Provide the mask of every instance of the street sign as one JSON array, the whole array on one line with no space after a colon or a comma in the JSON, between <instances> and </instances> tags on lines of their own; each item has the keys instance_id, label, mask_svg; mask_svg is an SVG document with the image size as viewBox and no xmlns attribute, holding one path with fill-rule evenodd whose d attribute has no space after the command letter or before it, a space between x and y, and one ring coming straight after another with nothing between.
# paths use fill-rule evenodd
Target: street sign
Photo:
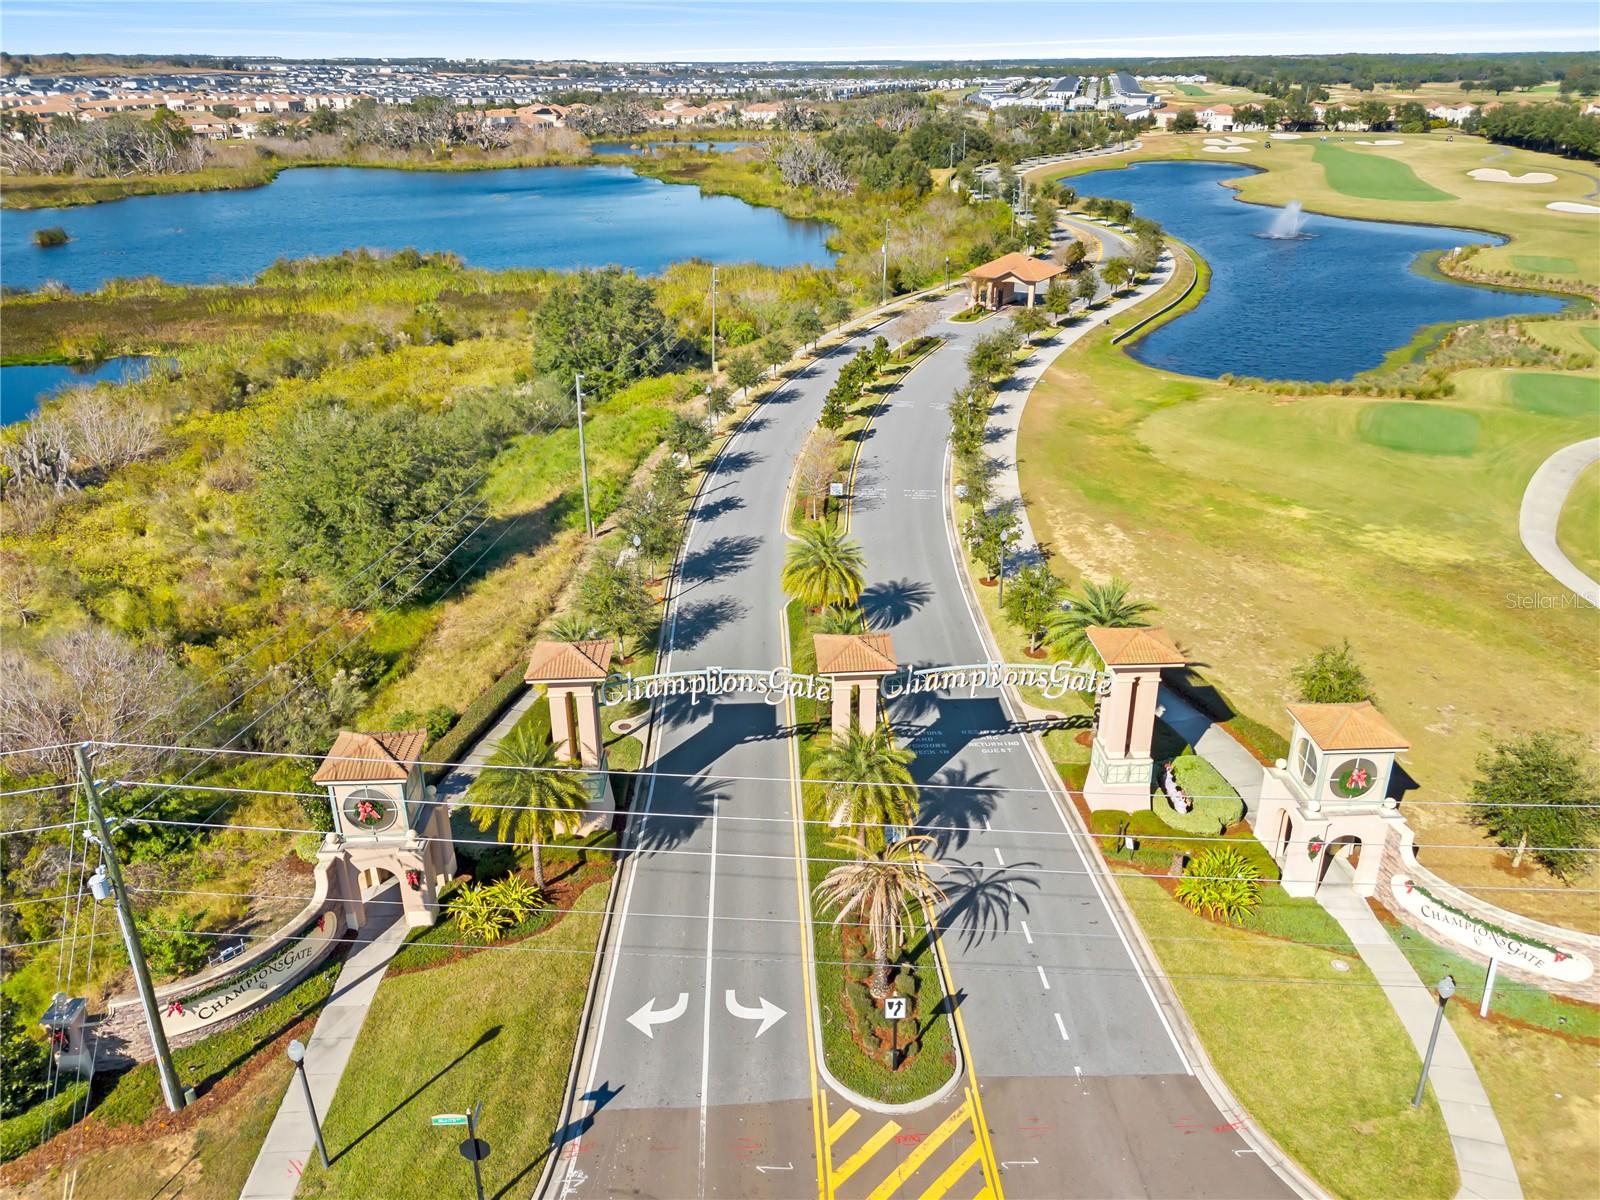
<instances>
[{"instance_id":1,"label":"street sign","mask_svg":"<svg viewBox=\"0 0 1600 1200\"><path fill-rule=\"evenodd\" d=\"M467 1125L469 1121L468 1114L448 1113L436 1114L431 1117L431 1125L436 1126L460 1126Z\"/></svg>"},{"instance_id":2,"label":"street sign","mask_svg":"<svg viewBox=\"0 0 1600 1200\"><path fill-rule=\"evenodd\" d=\"M845 495L844 484L837 482L832 482L829 486L829 491L830 497L839 498Z\"/></svg>"},{"instance_id":3,"label":"street sign","mask_svg":"<svg viewBox=\"0 0 1600 1200\"><path fill-rule=\"evenodd\" d=\"M900 996L892 996L885 999L884 1004L884 1014L887 1019L896 1021L904 1019L908 1016L908 998Z\"/></svg>"}]
</instances>

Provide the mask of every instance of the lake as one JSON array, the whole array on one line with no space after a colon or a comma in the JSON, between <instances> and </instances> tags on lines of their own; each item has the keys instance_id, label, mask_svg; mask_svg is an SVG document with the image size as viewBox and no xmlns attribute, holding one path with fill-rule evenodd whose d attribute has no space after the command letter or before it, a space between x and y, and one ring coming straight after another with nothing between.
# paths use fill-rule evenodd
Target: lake
<instances>
[{"instance_id":1,"label":"lake","mask_svg":"<svg viewBox=\"0 0 1600 1200\"><path fill-rule=\"evenodd\" d=\"M9 365L0 368L0 425L8 425L32 416L47 398L66 388L103 382L124 383L143 378L158 359L142 356L126 356L95 364L73 364Z\"/></svg>"},{"instance_id":2,"label":"lake","mask_svg":"<svg viewBox=\"0 0 1600 1200\"><path fill-rule=\"evenodd\" d=\"M1306 213L1301 239L1274 239L1264 236L1284 210L1241 202L1220 182L1248 172L1239 163L1143 163L1076 176L1065 182L1083 195L1123 199L1205 257L1213 272L1208 293L1192 311L1164 325L1129 346L1134 357L1152 366L1191 375L1217 377L1225 373L1273 379L1338 380L1379 365L1387 352L1406 343L1420 327L1435 323L1558 311L1565 302L1552 297L1455 283L1414 269L1419 253L1494 239L1486 233L1442 227L1352 220Z\"/></svg>"},{"instance_id":3,"label":"lake","mask_svg":"<svg viewBox=\"0 0 1600 1200\"><path fill-rule=\"evenodd\" d=\"M130 198L102 204L32 211L0 210L0 283L33 289L49 279L86 291L113 277L155 275L175 283L246 282L277 259L332 254L356 247L456 252L471 266L493 269L524 267L567 269L615 264L648 273L693 257L724 263L754 261L773 266L831 265L827 224L789 219L776 210L637 175L622 165L441 172L354 168L294 168L260 188ZM73 240L47 250L31 244L32 231L59 224Z\"/></svg>"},{"instance_id":4,"label":"lake","mask_svg":"<svg viewBox=\"0 0 1600 1200\"><path fill-rule=\"evenodd\" d=\"M722 141L698 140L694 141L661 141L633 143L612 141L591 143L590 149L597 155L637 155L675 150L691 150L703 152L728 153L758 144L750 141Z\"/></svg>"}]
</instances>

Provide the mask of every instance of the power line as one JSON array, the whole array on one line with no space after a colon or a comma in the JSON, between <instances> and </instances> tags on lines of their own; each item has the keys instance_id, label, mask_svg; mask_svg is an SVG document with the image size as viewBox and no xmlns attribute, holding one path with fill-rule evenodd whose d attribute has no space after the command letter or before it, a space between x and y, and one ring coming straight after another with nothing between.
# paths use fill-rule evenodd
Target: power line
<instances>
[{"instance_id":1,"label":"power line","mask_svg":"<svg viewBox=\"0 0 1600 1200\"><path fill-rule=\"evenodd\" d=\"M983 833L1064 838L1095 842L1120 841L1125 837L1158 839L1162 841L1237 844L1243 839L1221 835L1188 834L1176 829L1152 833L1082 832L1070 829L1027 829L998 826L983 824ZM190 790L327 801L327 793L288 791L241 786L209 785L119 779L112 781L116 786ZM833 828L846 832L852 829L908 829L904 823L888 821L854 821L837 823L825 818L802 818L718 812L718 820L788 825L795 823ZM570 814L571 810L554 806L488 803L467 800L457 804L456 808ZM917 834L958 833L976 833L976 826L931 824L918 821L908 827ZM1429 850L1455 849L1511 854L1513 849L1489 844L1428 843ZM479 769L535 772L556 770L566 773L595 774L594 770L532 767L485 763ZM1521 846L1523 852L1568 851L1600 854L1600 846ZM641 815L641 820L705 820L701 814L654 812ZM1284 840L1283 847L1302 847L1330 841L1327 837ZM612 771L606 773L648 779L648 768L635 771ZM787 777L733 777L773 782L788 782ZM826 781L847 786L870 786L859 781ZM936 791L941 785L927 784L917 790ZM703 773L683 777L707 781ZM807 784L825 781L804 780Z\"/></svg>"}]
</instances>

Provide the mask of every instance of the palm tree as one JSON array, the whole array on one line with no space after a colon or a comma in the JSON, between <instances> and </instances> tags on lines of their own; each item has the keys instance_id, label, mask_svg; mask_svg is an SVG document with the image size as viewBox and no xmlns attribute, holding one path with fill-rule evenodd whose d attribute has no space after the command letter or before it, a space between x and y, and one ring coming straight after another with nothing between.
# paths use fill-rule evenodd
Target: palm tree
<instances>
[{"instance_id":1,"label":"palm tree","mask_svg":"<svg viewBox=\"0 0 1600 1200\"><path fill-rule=\"evenodd\" d=\"M789 545L782 574L782 584L786 592L813 610L825 607L856 606L864 586L864 555L859 545L831 527L823 524L809 524L801 532L798 540Z\"/></svg>"},{"instance_id":2,"label":"palm tree","mask_svg":"<svg viewBox=\"0 0 1600 1200\"><path fill-rule=\"evenodd\" d=\"M597 639L602 635L591 620L582 614L574 613L566 613L555 617L547 624L546 637L556 641L574 642Z\"/></svg>"},{"instance_id":3,"label":"palm tree","mask_svg":"<svg viewBox=\"0 0 1600 1200\"><path fill-rule=\"evenodd\" d=\"M888 726L881 726L869 734L854 729L820 753L814 765L820 778L835 781L825 785L829 822L836 827L844 827L854 835L878 845L886 843L888 827L909 827L917 816L918 790L907 767L916 758L913 751L897 744Z\"/></svg>"},{"instance_id":4,"label":"palm tree","mask_svg":"<svg viewBox=\"0 0 1600 1200\"><path fill-rule=\"evenodd\" d=\"M469 789L469 814L474 821L493 832L496 839L513 845L528 844L532 847L535 882L542 891L545 887L541 847L560 834L570 834L580 826L589 795L582 773L557 769L565 765L557 759L554 746L526 726L519 726L502 740L483 771Z\"/></svg>"},{"instance_id":5,"label":"palm tree","mask_svg":"<svg viewBox=\"0 0 1600 1200\"><path fill-rule=\"evenodd\" d=\"M881 1001L889 992L889 961L903 952L907 933L916 925L915 905L943 903L946 893L928 876L928 869L938 866L922 851L933 839L921 835L899 840L875 852L857 838L845 837L833 845L852 854L856 860L836 866L818 883L814 894L819 904L836 909L833 924L841 926L855 918L866 930L874 962L869 991Z\"/></svg>"},{"instance_id":6,"label":"palm tree","mask_svg":"<svg viewBox=\"0 0 1600 1200\"><path fill-rule=\"evenodd\" d=\"M829 607L824 609L819 616L817 627L819 633L842 635L858 634L863 631L863 615L859 609Z\"/></svg>"},{"instance_id":7,"label":"palm tree","mask_svg":"<svg viewBox=\"0 0 1600 1200\"><path fill-rule=\"evenodd\" d=\"M1157 610L1155 605L1129 598L1127 582L1114 577L1103 586L1087 579L1083 581L1081 595L1069 598L1071 607L1054 615L1049 622L1046 643L1060 656L1073 662L1080 662L1094 653L1087 636L1090 627L1123 628L1144 626L1148 624L1142 617Z\"/></svg>"}]
</instances>

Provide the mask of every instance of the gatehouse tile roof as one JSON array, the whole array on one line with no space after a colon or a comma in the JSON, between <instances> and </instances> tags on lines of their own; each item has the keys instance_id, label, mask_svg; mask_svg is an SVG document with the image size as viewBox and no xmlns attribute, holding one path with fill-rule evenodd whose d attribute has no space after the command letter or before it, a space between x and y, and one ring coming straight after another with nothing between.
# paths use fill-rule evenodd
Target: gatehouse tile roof
<instances>
[{"instance_id":1,"label":"gatehouse tile roof","mask_svg":"<svg viewBox=\"0 0 1600 1200\"><path fill-rule=\"evenodd\" d=\"M1049 279L1065 270L1060 265L1019 252L1012 252L967 271L967 277L990 280L1011 276L1025 283L1038 283Z\"/></svg>"},{"instance_id":2,"label":"gatehouse tile roof","mask_svg":"<svg viewBox=\"0 0 1600 1200\"><path fill-rule=\"evenodd\" d=\"M892 646L891 636L887 633L872 633L859 635L840 635L820 634L814 635L817 673L826 675L887 674L899 669Z\"/></svg>"},{"instance_id":3,"label":"gatehouse tile roof","mask_svg":"<svg viewBox=\"0 0 1600 1200\"><path fill-rule=\"evenodd\" d=\"M615 644L610 638L572 642L540 641L533 648L525 677L525 682L601 681L607 677Z\"/></svg>"},{"instance_id":4,"label":"gatehouse tile roof","mask_svg":"<svg viewBox=\"0 0 1600 1200\"><path fill-rule=\"evenodd\" d=\"M1355 703L1331 704L1306 703L1287 705L1288 712L1319 748L1333 751L1378 750L1405 751L1411 749L1409 743L1369 700Z\"/></svg>"},{"instance_id":5,"label":"gatehouse tile roof","mask_svg":"<svg viewBox=\"0 0 1600 1200\"><path fill-rule=\"evenodd\" d=\"M312 778L315 783L404 781L419 761L428 736L427 730L388 731L373 733L340 730L333 746Z\"/></svg>"},{"instance_id":6,"label":"gatehouse tile roof","mask_svg":"<svg viewBox=\"0 0 1600 1200\"><path fill-rule=\"evenodd\" d=\"M1188 662L1162 627L1136 627L1128 628L1090 627L1085 633L1106 666L1178 666Z\"/></svg>"}]
</instances>

